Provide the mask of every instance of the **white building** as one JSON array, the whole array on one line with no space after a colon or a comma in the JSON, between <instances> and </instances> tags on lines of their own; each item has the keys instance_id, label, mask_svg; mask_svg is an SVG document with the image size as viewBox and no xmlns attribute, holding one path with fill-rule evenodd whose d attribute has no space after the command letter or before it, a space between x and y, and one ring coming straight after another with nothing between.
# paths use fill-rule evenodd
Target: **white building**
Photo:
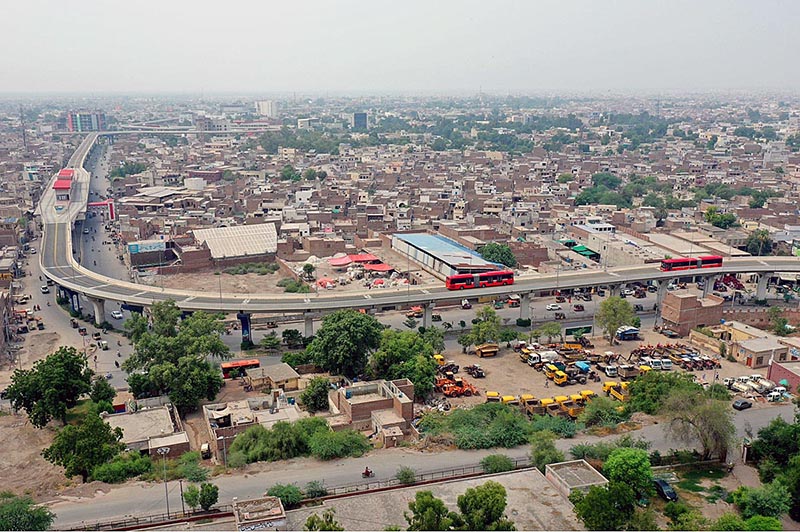
<instances>
[{"instance_id":1,"label":"white building","mask_svg":"<svg viewBox=\"0 0 800 532\"><path fill-rule=\"evenodd\" d=\"M278 106L276 102L271 100L266 100L262 101L256 101L255 104L256 112L261 116L273 119L278 117Z\"/></svg>"}]
</instances>

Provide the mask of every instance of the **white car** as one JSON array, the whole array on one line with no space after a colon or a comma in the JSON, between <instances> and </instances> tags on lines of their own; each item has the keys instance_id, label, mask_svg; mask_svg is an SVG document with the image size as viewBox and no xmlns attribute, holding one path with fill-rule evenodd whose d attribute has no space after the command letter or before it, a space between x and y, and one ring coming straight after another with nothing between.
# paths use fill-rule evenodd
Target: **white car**
<instances>
[{"instance_id":1,"label":"white car","mask_svg":"<svg viewBox=\"0 0 800 532\"><path fill-rule=\"evenodd\" d=\"M562 309L561 305L557 304L549 304L546 306L546 310L549 311L557 311L562 310Z\"/></svg>"},{"instance_id":2,"label":"white car","mask_svg":"<svg viewBox=\"0 0 800 532\"><path fill-rule=\"evenodd\" d=\"M635 292L631 289L627 289L627 288L621 291L622 294L626 296L633 296Z\"/></svg>"},{"instance_id":3,"label":"white car","mask_svg":"<svg viewBox=\"0 0 800 532\"><path fill-rule=\"evenodd\" d=\"M118 310L115 310L111 312L111 314L112 318L117 319L123 319L123 317L124 317L122 312Z\"/></svg>"},{"instance_id":4,"label":"white car","mask_svg":"<svg viewBox=\"0 0 800 532\"><path fill-rule=\"evenodd\" d=\"M45 294L49 293L49 288L47 285L43 285L40 287L41 293Z\"/></svg>"},{"instance_id":5,"label":"white car","mask_svg":"<svg viewBox=\"0 0 800 532\"><path fill-rule=\"evenodd\" d=\"M30 250L30 254L36 254L37 252L36 248L31 248Z\"/></svg>"}]
</instances>

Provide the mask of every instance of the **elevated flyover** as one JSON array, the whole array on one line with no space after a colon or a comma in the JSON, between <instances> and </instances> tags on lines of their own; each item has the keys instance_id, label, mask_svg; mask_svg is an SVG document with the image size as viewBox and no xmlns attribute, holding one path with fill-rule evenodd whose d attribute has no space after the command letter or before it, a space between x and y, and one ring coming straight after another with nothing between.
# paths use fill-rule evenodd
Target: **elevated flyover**
<instances>
[{"instance_id":1,"label":"elevated flyover","mask_svg":"<svg viewBox=\"0 0 800 532\"><path fill-rule=\"evenodd\" d=\"M72 296L77 294L87 297L95 306L95 318L101 321L103 301L113 301L146 308L159 301L172 300L184 311L218 311L248 315L255 313L298 313L307 316L307 328L310 317L345 308L378 310L406 305L419 305L425 308L424 323L429 324L431 308L438 302L485 296L501 296L513 293L522 295L521 318L530 317L530 298L532 294L560 289L610 286L612 291L627 283L659 281L659 298L665 293L667 282L673 279L692 276L710 278L722 274L752 273L762 274L757 297L765 295L767 275L776 272L800 273L800 257L755 257L726 259L721 268L672 272L661 272L658 264L542 275L519 275L514 285L453 292L443 287L407 287L338 294L274 294L262 293L234 294L158 288L107 277L83 267L74 260L72 253L72 224L86 212L90 174L82 167L98 135L88 135L68 163L75 171L77 191L69 209L55 212L55 198L51 181L40 203L43 231L40 262L44 274Z\"/></svg>"}]
</instances>

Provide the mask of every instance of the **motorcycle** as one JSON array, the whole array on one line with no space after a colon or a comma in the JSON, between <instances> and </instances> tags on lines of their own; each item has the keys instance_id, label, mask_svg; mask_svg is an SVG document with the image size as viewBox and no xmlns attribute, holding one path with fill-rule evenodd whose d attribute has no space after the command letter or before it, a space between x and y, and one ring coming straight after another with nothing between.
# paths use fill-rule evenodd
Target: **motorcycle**
<instances>
[{"instance_id":1,"label":"motorcycle","mask_svg":"<svg viewBox=\"0 0 800 532\"><path fill-rule=\"evenodd\" d=\"M367 470L361 472L362 478L370 478L375 476L375 475L374 471L367 469Z\"/></svg>"}]
</instances>

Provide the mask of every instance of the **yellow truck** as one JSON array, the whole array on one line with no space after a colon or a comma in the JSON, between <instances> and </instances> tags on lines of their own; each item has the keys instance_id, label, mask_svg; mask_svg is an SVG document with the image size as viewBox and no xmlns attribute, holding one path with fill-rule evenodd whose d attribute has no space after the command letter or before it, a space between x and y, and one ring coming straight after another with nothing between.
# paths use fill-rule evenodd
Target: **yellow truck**
<instances>
[{"instance_id":1,"label":"yellow truck","mask_svg":"<svg viewBox=\"0 0 800 532\"><path fill-rule=\"evenodd\" d=\"M585 402L587 402L591 400L596 397L597 397L597 393L591 390L583 390L579 393L583 398Z\"/></svg>"},{"instance_id":2,"label":"yellow truck","mask_svg":"<svg viewBox=\"0 0 800 532\"><path fill-rule=\"evenodd\" d=\"M441 366L445 365L445 358L440 354L434 354L433 357L437 365Z\"/></svg>"},{"instance_id":3,"label":"yellow truck","mask_svg":"<svg viewBox=\"0 0 800 532\"><path fill-rule=\"evenodd\" d=\"M552 364L546 364L544 368L544 372L546 377L552 380L557 372L560 371L557 366L556 366Z\"/></svg>"},{"instance_id":4,"label":"yellow truck","mask_svg":"<svg viewBox=\"0 0 800 532\"><path fill-rule=\"evenodd\" d=\"M498 392L494 391L487 391L486 394L486 401L487 403L492 402L500 402L501 400L502 395Z\"/></svg>"},{"instance_id":5,"label":"yellow truck","mask_svg":"<svg viewBox=\"0 0 800 532\"><path fill-rule=\"evenodd\" d=\"M564 413L565 411L570 418L575 419L584 411L583 407L575 403L570 397L566 396L557 396L553 398L555 399Z\"/></svg>"},{"instance_id":6,"label":"yellow truck","mask_svg":"<svg viewBox=\"0 0 800 532\"><path fill-rule=\"evenodd\" d=\"M609 394L609 390L614 387L619 386L619 382L615 381L605 381L602 388L602 391L608 395Z\"/></svg>"},{"instance_id":7,"label":"yellow truck","mask_svg":"<svg viewBox=\"0 0 800 532\"><path fill-rule=\"evenodd\" d=\"M479 358L490 357L496 356L499 352L499 348L498 344L491 343L487 343L476 346L475 353Z\"/></svg>"},{"instance_id":8,"label":"yellow truck","mask_svg":"<svg viewBox=\"0 0 800 532\"><path fill-rule=\"evenodd\" d=\"M622 402L626 402L629 398L629 394L626 383L621 383L620 385L609 388L608 392L609 396L614 398Z\"/></svg>"},{"instance_id":9,"label":"yellow truck","mask_svg":"<svg viewBox=\"0 0 800 532\"><path fill-rule=\"evenodd\" d=\"M555 417L562 417L566 418L570 416L562 409L560 404L556 402L554 398L548 398L546 399L542 399L541 403L545 410L546 414Z\"/></svg>"},{"instance_id":10,"label":"yellow truck","mask_svg":"<svg viewBox=\"0 0 800 532\"><path fill-rule=\"evenodd\" d=\"M524 412L530 417L534 415L545 415L546 413L545 408L540 400L529 394L525 394L520 396L521 407Z\"/></svg>"},{"instance_id":11,"label":"yellow truck","mask_svg":"<svg viewBox=\"0 0 800 532\"><path fill-rule=\"evenodd\" d=\"M564 371L558 370L554 373L553 380L555 384L560 386L564 386L568 384L568 376Z\"/></svg>"},{"instance_id":12,"label":"yellow truck","mask_svg":"<svg viewBox=\"0 0 800 532\"><path fill-rule=\"evenodd\" d=\"M506 404L510 406L517 406L521 405L519 400L516 396L510 395L505 395L507 396L502 396L501 401L504 404Z\"/></svg>"}]
</instances>

